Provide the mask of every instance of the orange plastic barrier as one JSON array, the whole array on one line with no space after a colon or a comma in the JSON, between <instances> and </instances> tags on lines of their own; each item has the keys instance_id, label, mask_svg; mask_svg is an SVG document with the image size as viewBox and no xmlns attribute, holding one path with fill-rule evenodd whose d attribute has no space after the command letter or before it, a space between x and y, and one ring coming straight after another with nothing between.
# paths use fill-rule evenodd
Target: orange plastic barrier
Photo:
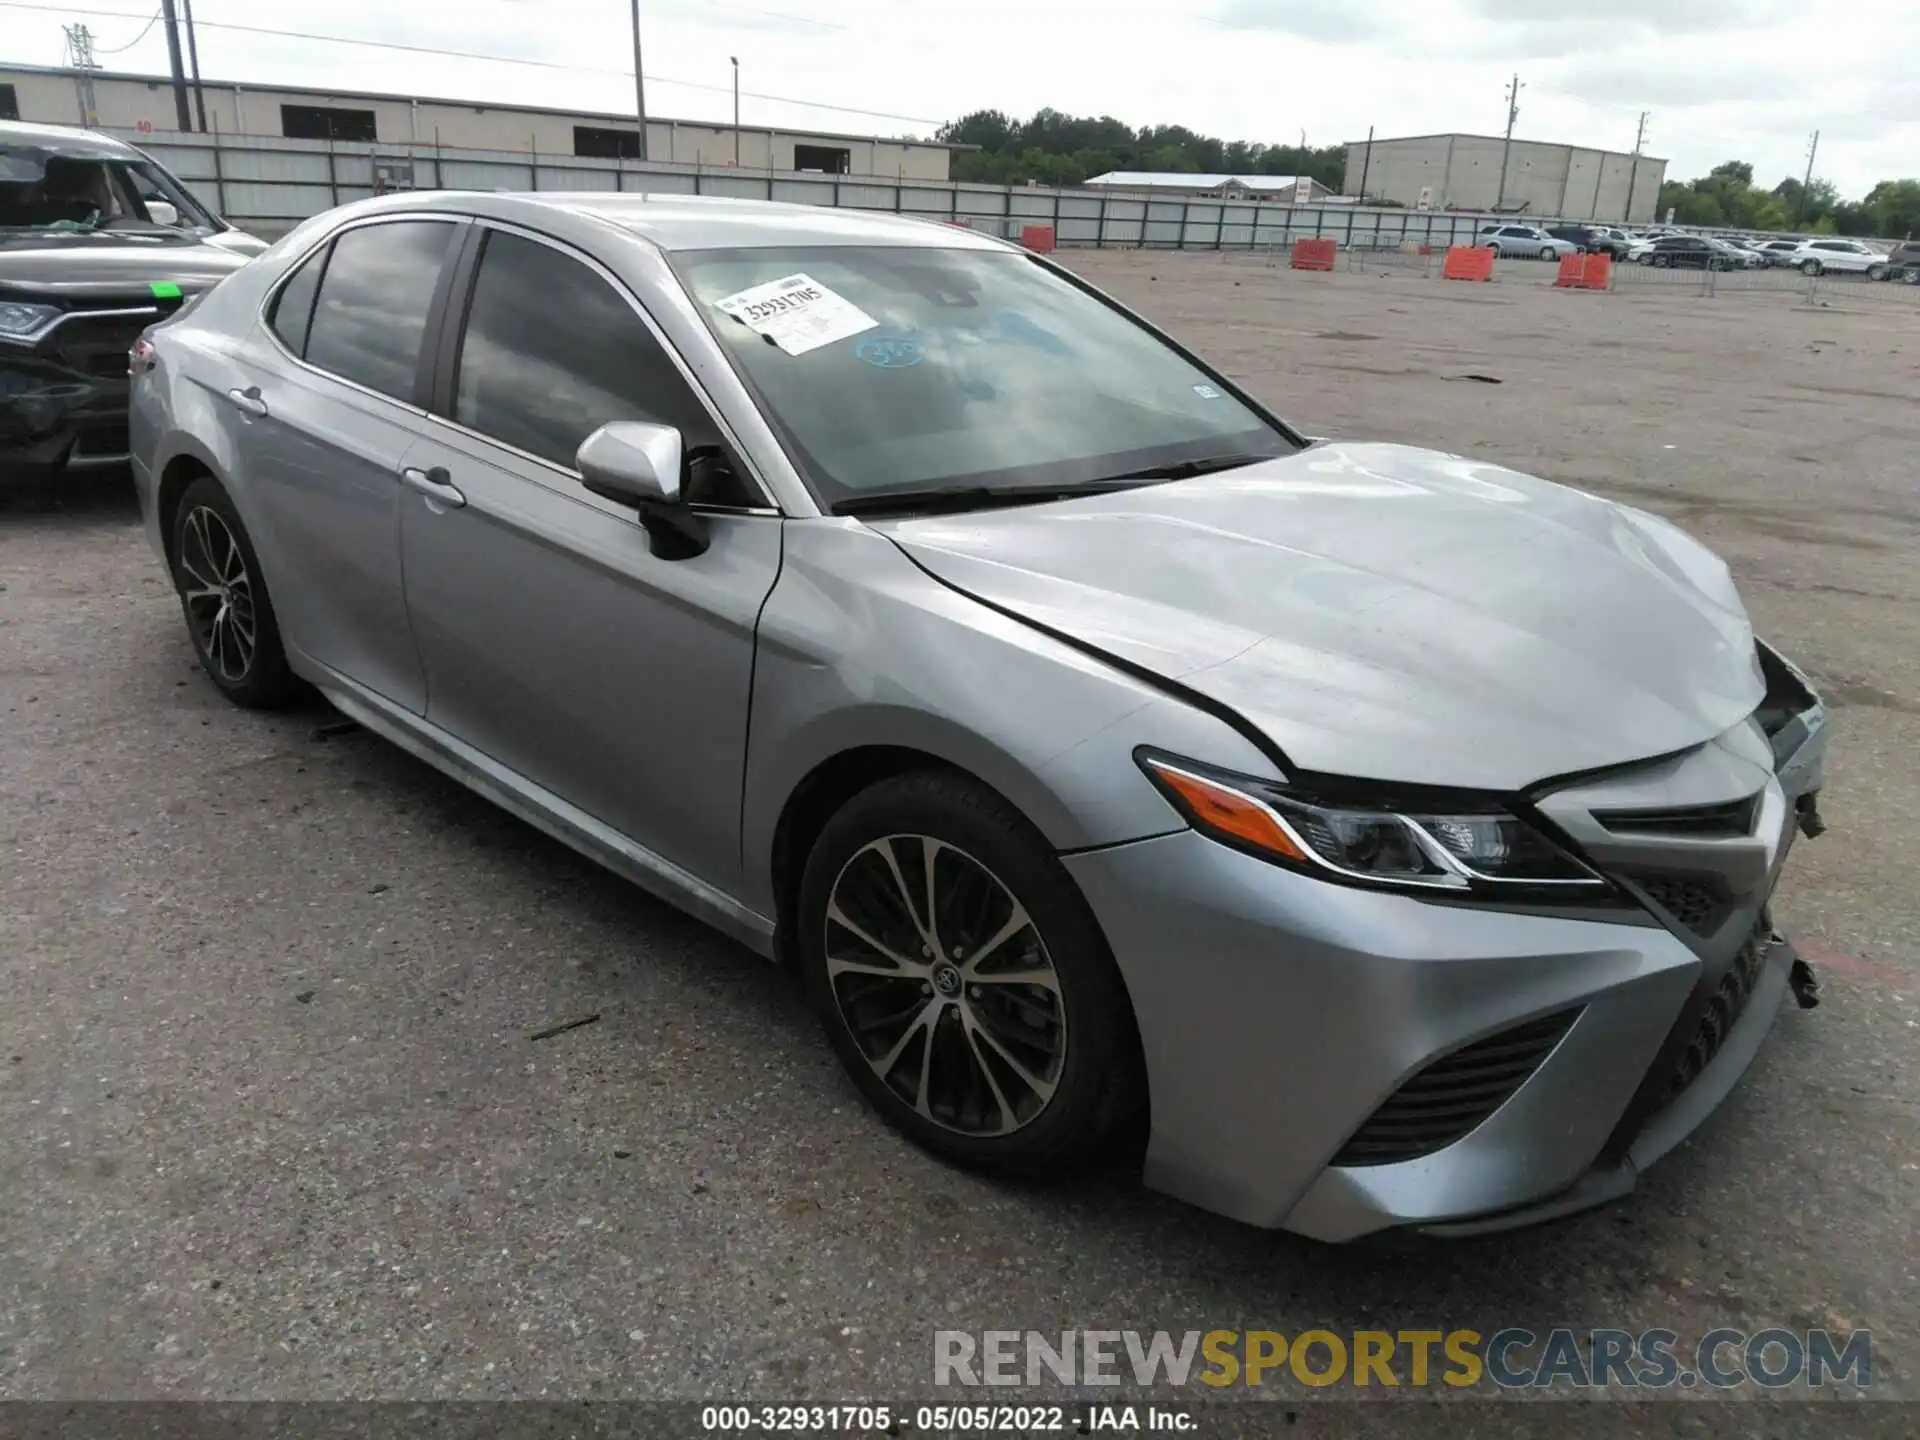
<instances>
[{"instance_id":1,"label":"orange plastic barrier","mask_svg":"<svg viewBox=\"0 0 1920 1440\"><path fill-rule=\"evenodd\" d=\"M1295 241L1291 257L1291 268L1297 270L1330 271L1334 269L1337 250L1336 242L1331 239L1302 238Z\"/></svg>"},{"instance_id":2,"label":"orange plastic barrier","mask_svg":"<svg viewBox=\"0 0 1920 1440\"><path fill-rule=\"evenodd\" d=\"M1612 260L1609 255L1602 253L1569 255L1561 259L1555 285L1559 288L1575 288L1601 290L1609 289Z\"/></svg>"},{"instance_id":3,"label":"orange plastic barrier","mask_svg":"<svg viewBox=\"0 0 1920 1440\"><path fill-rule=\"evenodd\" d=\"M1026 248L1037 253L1052 253L1055 249L1055 227L1042 225L1025 225L1021 232L1021 244Z\"/></svg>"},{"instance_id":4,"label":"orange plastic barrier","mask_svg":"<svg viewBox=\"0 0 1920 1440\"><path fill-rule=\"evenodd\" d=\"M1442 269L1442 278L1475 281L1491 280L1496 252L1490 247L1453 246L1447 250Z\"/></svg>"}]
</instances>

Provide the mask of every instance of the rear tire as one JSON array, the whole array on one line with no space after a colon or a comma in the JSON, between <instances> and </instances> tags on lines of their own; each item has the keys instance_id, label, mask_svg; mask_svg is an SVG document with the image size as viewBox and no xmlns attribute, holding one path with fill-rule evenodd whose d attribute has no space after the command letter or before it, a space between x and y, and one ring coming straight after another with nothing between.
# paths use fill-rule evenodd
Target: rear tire
<instances>
[{"instance_id":1,"label":"rear tire","mask_svg":"<svg viewBox=\"0 0 1920 1440\"><path fill-rule=\"evenodd\" d=\"M1920 265L1913 265L1904 269L1901 277L1904 283L1910 285L1920 286Z\"/></svg>"},{"instance_id":2,"label":"rear tire","mask_svg":"<svg viewBox=\"0 0 1920 1440\"><path fill-rule=\"evenodd\" d=\"M853 798L827 823L806 861L798 907L798 955L803 983L851 1080L890 1123L923 1147L949 1161L999 1174L1054 1178L1078 1171L1102 1157L1123 1126L1144 1108L1146 1090L1132 1005L1097 923L1051 848L1021 815L992 791L958 774L926 770L883 780Z\"/></svg>"},{"instance_id":3,"label":"rear tire","mask_svg":"<svg viewBox=\"0 0 1920 1440\"><path fill-rule=\"evenodd\" d=\"M194 647L203 669L223 695L242 708L277 708L296 698L303 688L288 664L260 564L243 523L225 489L210 476L202 476L189 484L175 511L171 553L175 585Z\"/></svg>"}]
</instances>

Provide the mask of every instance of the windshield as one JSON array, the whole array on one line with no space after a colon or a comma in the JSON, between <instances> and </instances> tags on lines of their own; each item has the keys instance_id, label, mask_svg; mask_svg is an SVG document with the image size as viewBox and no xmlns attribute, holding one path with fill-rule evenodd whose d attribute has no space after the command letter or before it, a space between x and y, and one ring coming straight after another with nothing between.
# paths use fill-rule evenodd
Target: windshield
<instances>
[{"instance_id":1,"label":"windshield","mask_svg":"<svg viewBox=\"0 0 1920 1440\"><path fill-rule=\"evenodd\" d=\"M672 259L705 318L777 429L824 509L868 495L965 485L993 492L1042 486L1071 487L1186 463L1289 453L1296 442L1154 334L1026 255L1014 252L916 247L816 247L685 252Z\"/></svg>"},{"instance_id":2,"label":"windshield","mask_svg":"<svg viewBox=\"0 0 1920 1440\"><path fill-rule=\"evenodd\" d=\"M208 234L224 227L166 171L146 158L66 154L28 146L0 147L0 228L51 233L79 233L101 231Z\"/></svg>"}]
</instances>

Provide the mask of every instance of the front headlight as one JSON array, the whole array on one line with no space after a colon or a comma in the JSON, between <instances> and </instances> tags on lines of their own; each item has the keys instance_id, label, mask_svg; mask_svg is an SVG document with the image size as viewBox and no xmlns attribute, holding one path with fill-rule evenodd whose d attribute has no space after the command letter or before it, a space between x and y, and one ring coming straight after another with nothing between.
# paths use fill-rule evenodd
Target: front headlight
<instances>
[{"instance_id":1,"label":"front headlight","mask_svg":"<svg viewBox=\"0 0 1920 1440\"><path fill-rule=\"evenodd\" d=\"M33 341L63 314L58 307L48 305L7 301L0 301L0 339L19 341Z\"/></svg>"},{"instance_id":2,"label":"front headlight","mask_svg":"<svg viewBox=\"0 0 1920 1440\"><path fill-rule=\"evenodd\" d=\"M1598 894L1612 889L1604 879L1499 802L1463 799L1440 805L1399 805L1383 799L1378 805L1314 795L1287 784L1224 772L1175 758L1144 752L1137 757L1145 773L1199 832L1260 857L1323 878L1400 889L1512 896L1537 888Z\"/></svg>"}]
</instances>

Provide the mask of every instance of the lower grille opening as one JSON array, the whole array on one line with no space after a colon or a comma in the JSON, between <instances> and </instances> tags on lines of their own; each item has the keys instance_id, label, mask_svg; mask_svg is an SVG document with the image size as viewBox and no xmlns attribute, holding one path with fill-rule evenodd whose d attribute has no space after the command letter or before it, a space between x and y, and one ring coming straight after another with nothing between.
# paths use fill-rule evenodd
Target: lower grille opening
<instances>
[{"instance_id":1,"label":"lower grille opening","mask_svg":"<svg viewBox=\"0 0 1920 1440\"><path fill-rule=\"evenodd\" d=\"M1764 912L1751 935L1727 968L1705 1006L1693 1034L1665 1082L1655 1109L1662 1108L1695 1082L1713 1060L1746 1007L1760 978L1772 936L1772 925Z\"/></svg>"},{"instance_id":2,"label":"lower grille opening","mask_svg":"<svg viewBox=\"0 0 1920 1440\"><path fill-rule=\"evenodd\" d=\"M1727 900L1711 886L1702 881L1674 875L1634 875L1625 876L1677 922L1698 934L1710 934L1722 921L1728 908Z\"/></svg>"},{"instance_id":3,"label":"lower grille opening","mask_svg":"<svg viewBox=\"0 0 1920 1440\"><path fill-rule=\"evenodd\" d=\"M1334 1166L1353 1167L1393 1164L1431 1154L1459 1140L1483 1123L1536 1071L1582 1011L1577 1006L1506 1030L1437 1059L1402 1084L1349 1139L1332 1161Z\"/></svg>"}]
</instances>

